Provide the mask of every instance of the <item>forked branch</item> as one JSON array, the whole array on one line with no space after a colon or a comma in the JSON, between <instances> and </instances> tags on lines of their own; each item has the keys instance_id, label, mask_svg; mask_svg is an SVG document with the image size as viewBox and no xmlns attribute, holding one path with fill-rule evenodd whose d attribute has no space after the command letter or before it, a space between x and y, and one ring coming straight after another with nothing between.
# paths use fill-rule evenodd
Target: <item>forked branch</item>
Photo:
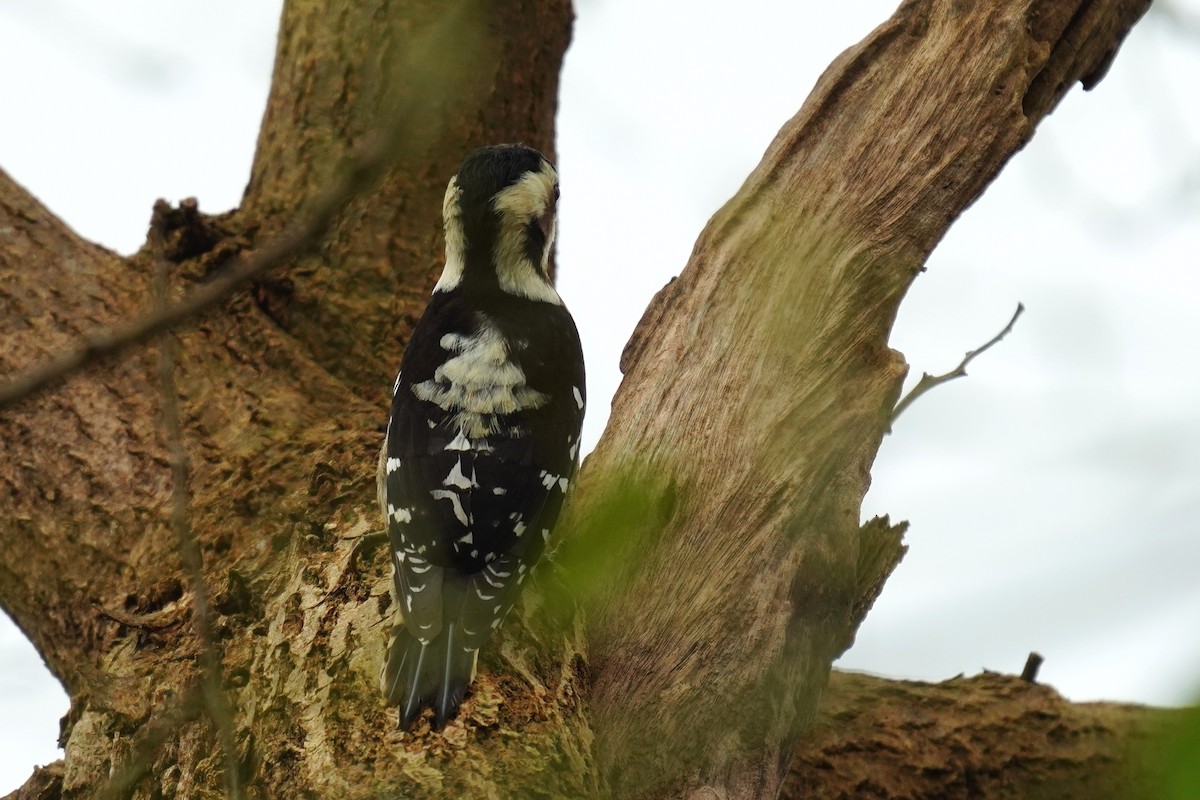
<instances>
[{"instance_id":1,"label":"forked branch","mask_svg":"<svg viewBox=\"0 0 1200 800\"><path fill-rule=\"evenodd\" d=\"M1012 330L1017 320L1024 311L1023 303L1019 303L1013 315L1005 327L996 335L982 346L966 353L964 359L952 370L937 377L924 372L919 381L896 405L891 418L891 426L895 423L896 419L918 398L937 386L967 375L966 368L971 361L992 347L1008 335Z\"/></svg>"}]
</instances>

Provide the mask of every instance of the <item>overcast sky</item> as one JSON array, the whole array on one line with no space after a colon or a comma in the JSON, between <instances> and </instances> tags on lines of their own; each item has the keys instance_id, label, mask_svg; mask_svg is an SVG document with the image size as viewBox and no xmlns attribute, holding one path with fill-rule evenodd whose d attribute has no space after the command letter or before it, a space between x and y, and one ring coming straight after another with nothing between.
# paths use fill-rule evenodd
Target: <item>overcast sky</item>
<instances>
[{"instance_id":1,"label":"overcast sky","mask_svg":"<svg viewBox=\"0 0 1200 800\"><path fill-rule=\"evenodd\" d=\"M909 552L840 665L892 676L935 680L982 669L1019 672L1030 649L1047 657L1040 677L1073 699L1115 699L1178 705L1200 693L1200 377L1197 255L1200 248L1200 34L1148 17L1129 39L1108 78L1091 94L1074 89L1023 152L951 230L906 298L891 342L911 363L910 385L922 371L944 372L1002 327L1020 300L1028 309L1009 338L973 363L969 377L937 389L909 409L882 447L862 514L910 520ZM895 2L823 4L741 0L734 15L725 3L648 0L577 0L577 23L564 74L559 129L561 289L585 337L591 398L585 441L595 443L619 379L617 356L651 295L681 269L703 224L736 189L830 60L888 16ZM141 245L154 199L195 196L210 214L235 206L245 185L270 77L279 2L237 0L163 3L159 0L0 0L0 165L85 236L125 253ZM27 641L0 614L0 795L24 783L32 765L61 757L54 744L68 702ZM1200 20L1200 0L1176 3Z\"/></svg>"}]
</instances>

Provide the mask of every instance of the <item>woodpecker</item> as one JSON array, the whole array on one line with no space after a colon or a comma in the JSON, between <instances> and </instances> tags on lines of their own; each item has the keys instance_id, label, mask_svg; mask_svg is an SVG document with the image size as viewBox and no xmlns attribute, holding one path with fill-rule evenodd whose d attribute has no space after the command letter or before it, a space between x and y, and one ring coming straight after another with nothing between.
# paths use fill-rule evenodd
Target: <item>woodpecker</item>
<instances>
[{"instance_id":1,"label":"woodpecker","mask_svg":"<svg viewBox=\"0 0 1200 800\"><path fill-rule=\"evenodd\" d=\"M448 184L443 205L446 264L402 357L377 475L378 493L390 540L394 597L402 617L389 642L380 686L389 703L399 706L400 728L410 729L428 707L433 709L435 731L454 717L474 677L478 651L508 612L546 546L577 467L586 395L583 357L577 327L547 274L555 237L558 182L555 168L538 151L522 145L497 145L470 152Z\"/></svg>"}]
</instances>

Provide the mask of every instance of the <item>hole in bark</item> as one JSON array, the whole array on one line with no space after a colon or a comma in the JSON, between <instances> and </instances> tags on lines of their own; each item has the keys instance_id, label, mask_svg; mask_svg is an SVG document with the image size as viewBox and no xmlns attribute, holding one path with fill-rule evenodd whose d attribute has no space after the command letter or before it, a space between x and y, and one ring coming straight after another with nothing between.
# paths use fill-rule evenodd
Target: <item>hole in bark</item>
<instances>
[{"instance_id":1,"label":"hole in bark","mask_svg":"<svg viewBox=\"0 0 1200 800\"><path fill-rule=\"evenodd\" d=\"M289 329L291 321L291 311L295 295L295 290L293 282L286 278L265 280L254 284L253 289L253 295L256 305L271 319L283 329Z\"/></svg>"}]
</instances>

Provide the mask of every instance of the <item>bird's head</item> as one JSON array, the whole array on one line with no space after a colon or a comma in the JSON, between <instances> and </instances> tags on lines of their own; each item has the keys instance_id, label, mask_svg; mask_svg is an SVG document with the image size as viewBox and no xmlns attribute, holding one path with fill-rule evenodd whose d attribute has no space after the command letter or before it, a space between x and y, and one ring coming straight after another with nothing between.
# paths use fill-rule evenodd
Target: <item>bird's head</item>
<instances>
[{"instance_id":1,"label":"bird's head","mask_svg":"<svg viewBox=\"0 0 1200 800\"><path fill-rule=\"evenodd\" d=\"M447 187L442 211L446 244L446 266L434 291L450 291L458 288L499 291L530 299L562 304L549 278L548 265L556 230L556 210L559 191L556 170L541 153L524 145L510 144L479 148L467 156Z\"/></svg>"}]
</instances>

